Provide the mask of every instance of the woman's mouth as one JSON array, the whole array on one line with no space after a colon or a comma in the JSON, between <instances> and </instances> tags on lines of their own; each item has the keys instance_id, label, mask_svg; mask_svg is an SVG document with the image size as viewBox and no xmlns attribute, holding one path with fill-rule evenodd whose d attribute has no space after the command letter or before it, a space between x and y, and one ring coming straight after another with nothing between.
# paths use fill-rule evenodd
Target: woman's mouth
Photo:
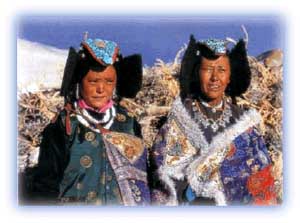
<instances>
[{"instance_id":1,"label":"woman's mouth","mask_svg":"<svg viewBox=\"0 0 300 223\"><path fill-rule=\"evenodd\" d=\"M93 96L92 98L95 100L100 100L106 98L106 96Z\"/></svg>"},{"instance_id":2,"label":"woman's mouth","mask_svg":"<svg viewBox=\"0 0 300 223\"><path fill-rule=\"evenodd\" d=\"M210 84L209 86L208 84L208 89L211 91L219 91L221 87L220 85L216 84Z\"/></svg>"}]
</instances>

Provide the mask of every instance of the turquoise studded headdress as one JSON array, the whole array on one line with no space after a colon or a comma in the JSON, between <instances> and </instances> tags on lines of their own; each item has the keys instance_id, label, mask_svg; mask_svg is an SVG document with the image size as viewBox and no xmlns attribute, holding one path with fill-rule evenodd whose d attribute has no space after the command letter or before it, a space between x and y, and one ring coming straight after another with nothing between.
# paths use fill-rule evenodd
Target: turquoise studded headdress
<instances>
[{"instance_id":1,"label":"turquoise studded headdress","mask_svg":"<svg viewBox=\"0 0 300 223\"><path fill-rule=\"evenodd\" d=\"M81 45L87 50L96 61L105 66L114 64L117 60L117 57L119 53L119 48L115 42L107 40L98 39L94 39L94 40L89 38L89 39L84 40Z\"/></svg>"},{"instance_id":2,"label":"turquoise studded headdress","mask_svg":"<svg viewBox=\"0 0 300 223\"><path fill-rule=\"evenodd\" d=\"M227 46L228 41L217 39L211 39L210 37L210 39L199 41L201 43L205 45L216 55L222 55L226 54Z\"/></svg>"},{"instance_id":3,"label":"turquoise studded headdress","mask_svg":"<svg viewBox=\"0 0 300 223\"><path fill-rule=\"evenodd\" d=\"M201 65L202 58L213 60L217 59L221 56L228 56L230 63L230 82L225 90L225 94L233 98L239 96L245 92L250 85L251 77L251 72L247 56L246 42L241 39L235 43L235 45L230 49L227 48L230 41L210 38L211 39L196 41L193 35L191 35L189 44L186 50L181 63L181 68L179 77L180 87L180 95L183 100L188 97L197 97L201 94L199 74L200 72L199 68Z\"/></svg>"},{"instance_id":4,"label":"turquoise studded headdress","mask_svg":"<svg viewBox=\"0 0 300 223\"><path fill-rule=\"evenodd\" d=\"M66 102L72 102L77 100L78 96L78 89L83 77L87 74L90 69L101 70L108 66L114 66L117 76L116 94L120 97L134 98L137 93L140 89L142 84L142 60L141 55L137 54L131 55L126 57L122 57L118 46L114 41L99 39L93 39L85 37L81 44L79 50L77 50L72 47L70 49L66 64L60 94L64 96Z\"/></svg>"}]
</instances>

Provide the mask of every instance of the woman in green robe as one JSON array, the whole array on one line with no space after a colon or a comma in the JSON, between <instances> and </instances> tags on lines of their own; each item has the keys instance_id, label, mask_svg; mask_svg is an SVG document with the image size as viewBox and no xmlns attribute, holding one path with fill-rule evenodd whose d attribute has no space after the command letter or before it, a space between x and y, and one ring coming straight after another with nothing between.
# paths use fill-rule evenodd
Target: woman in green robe
<instances>
[{"instance_id":1,"label":"woman in green robe","mask_svg":"<svg viewBox=\"0 0 300 223\"><path fill-rule=\"evenodd\" d=\"M143 145L140 132L140 128L134 117L118 103L122 97L134 98L141 86L142 78L142 63L140 55L134 55L123 58L119 51L119 46L115 42L99 39L85 39L78 50L70 48L61 88L61 94L65 99L65 107L45 129L42 134L43 138L40 147L38 165L32 169L27 170L23 184L22 200L26 203L45 204L69 203L74 204L119 205L147 205L150 199L146 172L147 151Z\"/></svg>"}]
</instances>

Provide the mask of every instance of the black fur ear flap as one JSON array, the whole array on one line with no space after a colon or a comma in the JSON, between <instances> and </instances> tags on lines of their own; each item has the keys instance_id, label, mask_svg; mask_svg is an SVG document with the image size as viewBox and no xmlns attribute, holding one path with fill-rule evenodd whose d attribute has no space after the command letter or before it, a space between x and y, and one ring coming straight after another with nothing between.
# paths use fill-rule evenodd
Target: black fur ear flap
<instances>
[{"instance_id":1,"label":"black fur ear flap","mask_svg":"<svg viewBox=\"0 0 300 223\"><path fill-rule=\"evenodd\" d=\"M60 95L65 97L65 101L66 100L70 92L70 90L74 81L74 74L78 61L78 54L74 48L72 46L69 50L68 56L65 67L64 72L61 88L60 93Z\"/></svg>"},{"instance_id":2,"label":"black fur ear flap","mask_svg":"<svg viewBox=\"0 0 300 223\"><path fill-rule=\"evenodd\" d=\"M199 44L198 42L198 47L201 53L201 56L211 60L213 60L217 59L220 55L217 54L205 44L200 42Z\"/></svg>"},{"instance_id":3,"label":"black fur ear flap","mask_svg":"<svg viewBox=\"0 0 300 223\"><path fill-rule=\"evenodd\" d=\"M135 54L123 58L121 57L120 59L115 65L117 72L117 95L121 97L134 98L142 86L142 59L141 55Z\"/></svg>"},{"instance_id":4,"label":"black fur ear flap","mask_svg":"<svg viewBox=\"0 0 300 223\"><path fill-rule=\"evenodd\" d=\"M181 65L179 80L180 86L180 95L182 100L184 100L191 92L191 86L191 82L194 71L195 66L198 61L199 63L200 57L200 51L197 52L197 44L195 39L193 35L192 36L191 34L189 43L182 60Z\"/></svg>"},{"instance_id":5,"label":"black fur ear flap","mask_svg":"<svg viewBox=\"0 0 300 223\"><path fill-rule=\"evenodd\" d=\"M250 84L251 80L251 72L247 56L246 46L244 40L239 40L239 41L236 45L231 51L228 56L229 56L231 69L231 73L230 82L226 90L226 94L232 97L233 98L242 94L247 90Z\"/></svg>"}]
</instances>

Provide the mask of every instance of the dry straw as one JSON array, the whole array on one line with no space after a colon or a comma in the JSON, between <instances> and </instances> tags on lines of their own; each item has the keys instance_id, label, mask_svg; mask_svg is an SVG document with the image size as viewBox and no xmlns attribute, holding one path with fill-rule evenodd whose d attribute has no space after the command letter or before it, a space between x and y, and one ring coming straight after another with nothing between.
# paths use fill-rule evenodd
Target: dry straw
<instances>
[{"instance_id":1,"label":"dry straw","mask_svg":"<svg viewBox=\"0 0 300 223\"><path fill-rule=\"evenodd\" d=\"M265 139L272 159L274 163L273 171L276 178L276 188L279 199L282 199L282 154L281 150L282 144L282 80L283 76L282 53L280 50L274 50L265 53L256 58L249 57L252 74L252 82L248 91L240 98L238 98L238 104L256 109L261 113L263 120L260 129ZM142 133L147 147L150 148L158 131L161 122L167 115L174 98L178 95L179 91L178 77L180 66L180 58L186 46L179 50L173 62L167 63L158 59L153 67L144 67L143 89L137 94L136 100L124 99L120 102L124 106L135 116L142 126ZM28 93L20 94L18 102L19 107L18 114L18 137L19 171L23 171L26 167L36 165L41 137L41 132L50 121L63 107L63 98L59 97L59 89L50 89L46 91L41 91L34 93Z\"/></svg>"}]
</instances>

